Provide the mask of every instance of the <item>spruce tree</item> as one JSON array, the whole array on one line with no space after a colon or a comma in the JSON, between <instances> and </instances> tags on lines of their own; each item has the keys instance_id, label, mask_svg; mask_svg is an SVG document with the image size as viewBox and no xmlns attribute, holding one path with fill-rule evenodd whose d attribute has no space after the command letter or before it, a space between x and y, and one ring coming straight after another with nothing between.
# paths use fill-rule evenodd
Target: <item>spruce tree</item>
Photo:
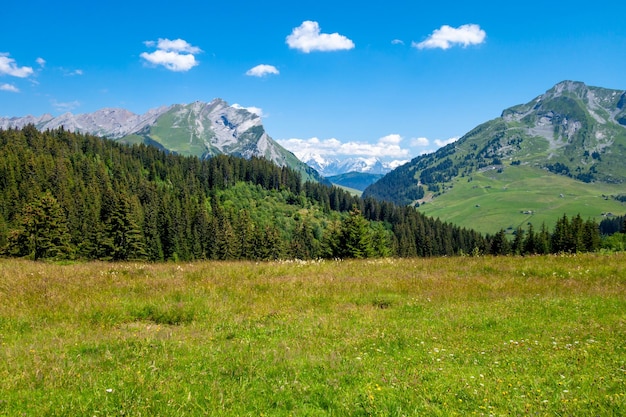
<instances>
[{"instance_id":1,"label":"spruce tree","mask_svg":"<svg viewBox=\"0 0 626 417\"><path fill-rule=\"evenodd\" d=\"M516 230L515 235L511 249L512 253L516 255L520 255L523 254L524 250L524 234L525 236L524 230L520 227L519 226Z\"/></svg>"},{"instance_id":2,"label":"spruce tree","mask_svg":"<svg viewBox=\"0 0 626 417\"><path fill-rule=\"evenodd\" d=\"M590 219L585 222L583 229L583 243L586 251L592 252L596 251L600 248L601 244L601 239L598 224Z\"/></svg>"},{"instance_id":3,"label":"spruce tree","mask_svg":"<svg viewBox=\"0 0 626 417\"><path fill-rule=\"evenodd\" d=\"M340 241L340 253L341 257L352 258L367 258L373 256L372 240L368 221L362 216L360 210L354 205L347 218L345 218L341 225L339 241Z\"/></svg>"},{"instance_id":4,"label":"spruce tree","mask_svg":"<svg viewBox=\"0 0 626 417\"><path fill-rule=\"evenodd\" d=\"M105 225L106 244L108 247L108 256L113 260L128 260L145 259L147 255L141 230L136 220L134 219L131 204L127 197L121 196L115 199L112 209L105 221Z\"/></svg>"},{"instance_id":5,"label":"spruce tree","mask_svg":"<svg viewBox=\"0 0 626 417\"><path fill-rule=\"evenodd\" d=\"M490 253L494 255L508 255L510 252L510 245L505 233L504 229L500 229L500 230L494 237L492 241Z\"/></svg>"},{"instance_id":6,"label":"spruce tree","mask_svg":"<svg viewBox=\"0 0 626 417\"><path fill-rule=\"evenodd\" d=\"M536 254L538 249L538 245L536 235L532 224L530 224L524 241L523 248L523 254Z\"/></svg>"},{"instance_id":7,"label":"spruce tree","mask_svg":"<svg viewBox=\"0 0 626 417\"><path fill-rule=\"evenodd\" d=\"M66 259L73 256L74 250L70 241L71 237L67 225L67 216L52 194L46 191L40 198L25 206L21 214L20 228L12 232L9 237L9 254L16 256L28 256L35 260L44 259Z\"/></svg>"}]
</instances>

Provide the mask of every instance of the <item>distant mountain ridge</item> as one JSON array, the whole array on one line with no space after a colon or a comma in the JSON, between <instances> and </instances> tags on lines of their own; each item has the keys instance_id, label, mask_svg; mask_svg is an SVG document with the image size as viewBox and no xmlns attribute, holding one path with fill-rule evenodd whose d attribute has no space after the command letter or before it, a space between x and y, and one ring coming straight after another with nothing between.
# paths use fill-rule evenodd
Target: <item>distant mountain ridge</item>
<instances>
[{"instance_id":1,"label":"distant mountain ridge","mask_svg":"<svg viewBox=\"0 0 626 417\"><path fill-rule=\"evenodd\" d=\"M334 176L352 172L359 173L364 173L378 175L388 173L396 167L391 163L383 162L380 158L374 157L354 157L342 159L332 158L325 158L320 155L306 155L300 159L325 177Z\"/></svg>"},{"instance_id":2,"label":"distant mountain ridge","mask_svg":"<svg viewBox=\"0 0 626 417\"><path fill-rule=\"evenodd\" d=\"M194 156L205 158L221 154L226 154L245 158L258 157L266 158L279 166L288 166L300 172L304 178L322 181L318 173L302 162L292 153L273 140L266 132L259 116L243 108L230 106L224 100L215 99L208 103L198 101L190 104L177 104L153 109L142 115L138 115L124 109L114 108L105 108L92 113L80 114L65 113L57 117L47 114L37 117L32 116L5 118L0 118L0 129L21 128L32 123L38 130L56 129L62 126L69 131L90 134L126 143L143 143L159 147L168 151L187 156Z\"/></svg>"}]
</instances>

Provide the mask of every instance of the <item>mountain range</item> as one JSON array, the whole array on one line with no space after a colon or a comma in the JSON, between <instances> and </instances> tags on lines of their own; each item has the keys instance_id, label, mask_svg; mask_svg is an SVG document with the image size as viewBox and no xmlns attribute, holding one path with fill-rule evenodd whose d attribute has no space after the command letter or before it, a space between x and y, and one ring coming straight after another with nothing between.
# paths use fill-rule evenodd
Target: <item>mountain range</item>
<instances>
[{"instance_id":1,"label":"mountain range","mask_svg":"<svg viewBox=\"0 0 626 417\"><path fill-rule=\"evenodd\" d=\"M482 231L493 232L504 226L509 229L532 222L553 224L562 213L579 214L599 220L604 216L624 212L626 169L623 159L626 154L626 91L587 86L583 82L564 81L528 102L505 109L499 117L481 124L456 141L430 154L420 156L397 168L386 165L377 158L351 158L341 161L310 154L302 161L271 138L266 132L259 116L245 109L230 105L221 99L160 107L139 116L125 109L109 108L86 114L53 116L0 118L0 129L17 128L33 125L40 130L63 128L73 132L88 133L124 143L141 143L155 146L169 152L203 158L224 154L247 158L262 157L278 165L294 168L306 179L330 184L318 171L338 185L364 191L363 196L416 207L426 214Z\"/></svg>"},{"instance_id":2,"label":"mountain range","mask_svg":"<svg viewBox=\"0 0 626 417\"><path fill-rule=\"evenodd\" d=\"M343 159L327 158L317 154L312 154L299 158L304 162L326 177L335 176L347 173L361 173L378 175L385 174L391 171L396 167L390 163L384 162L379 158L375 157L355 157Z\"/></svg>"},{"instance_id":3,"label":"mountain range","mask_svg":"<svg viewBox=\"0 0 626 417\"><path fill-rule=\"evenodd\" d=\"M198 101L190 104L179 104L152 109L141 115L119 108L105 108L92 113L80 114L65 113L57 117L47 114L37 117L32 116L5 118L0 118L0 129L21 128L32 123L38 130L56 129L62 126L67 131L96 135L124 143L142 143L155 146L167 151L182 155L205 158L221 154L226 154L245 158L262 157L280 166L287 166L300 172L304 179L323 180L316 171L302 162L292 153L273 140L266 132L263 126L261 117L243 108L231 106L221 99L215 99L208 103Z\"/></svg>"},{"instance_id":4,"label":"mountain range","mask_svg":"<svg viewBox=\"0 0 626 417\"><path fill-rule=\"evenodd\" d=\"M625 192L626 170L626 91L587 86L583 82L564 81L525 104L517 105L504 110L500 117L479 125L455 142L444 147L431 154L420 156L392 171L364 191L363 196L418 206L424 213L462 225L490 231L502 227L515 227L526 222L552 222L564 213L581 214L598 219L607 212L624 211L624 204L619 201L619 196Z\"/></svg>"}]
</instances>

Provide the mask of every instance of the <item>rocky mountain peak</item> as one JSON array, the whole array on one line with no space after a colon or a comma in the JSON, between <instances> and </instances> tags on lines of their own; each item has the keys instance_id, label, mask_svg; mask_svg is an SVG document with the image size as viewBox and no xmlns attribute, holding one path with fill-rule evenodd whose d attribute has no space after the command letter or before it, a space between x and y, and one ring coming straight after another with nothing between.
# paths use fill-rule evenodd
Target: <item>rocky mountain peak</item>
<instances>
[{"instance_id":1,"label":"rocky mountain peak","mask_svg":"<svg viewBox=\"0 0 626 417\"><path fill-rule=\"evenodd\" d=\"M557 84L544 95L548 96L557 97L561 95L566 92L578 94L582 93L584 94L588 89L585 83L576 81L565 80Z\"/></svg>"}]
</instances>

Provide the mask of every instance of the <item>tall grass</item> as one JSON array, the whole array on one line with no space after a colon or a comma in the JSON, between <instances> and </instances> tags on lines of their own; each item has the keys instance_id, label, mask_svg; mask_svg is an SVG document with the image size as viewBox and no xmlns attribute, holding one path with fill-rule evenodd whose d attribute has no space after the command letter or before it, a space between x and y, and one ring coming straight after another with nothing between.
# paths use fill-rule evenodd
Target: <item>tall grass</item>
<instances>
[{"instance_id":1,"label":"tall grass","mask_svg":"<svg viewBox=\"0 0 626 417\"><path fill-rule=\"evenodd\" d=\"M59 265L12 260L0 260L0 415L54 416L79 415L172 415L293 416L530 415L626 415L626 254L513 258L451 258L330 262L139 264L98 263Z\"/></svg>"}]
</instances>

